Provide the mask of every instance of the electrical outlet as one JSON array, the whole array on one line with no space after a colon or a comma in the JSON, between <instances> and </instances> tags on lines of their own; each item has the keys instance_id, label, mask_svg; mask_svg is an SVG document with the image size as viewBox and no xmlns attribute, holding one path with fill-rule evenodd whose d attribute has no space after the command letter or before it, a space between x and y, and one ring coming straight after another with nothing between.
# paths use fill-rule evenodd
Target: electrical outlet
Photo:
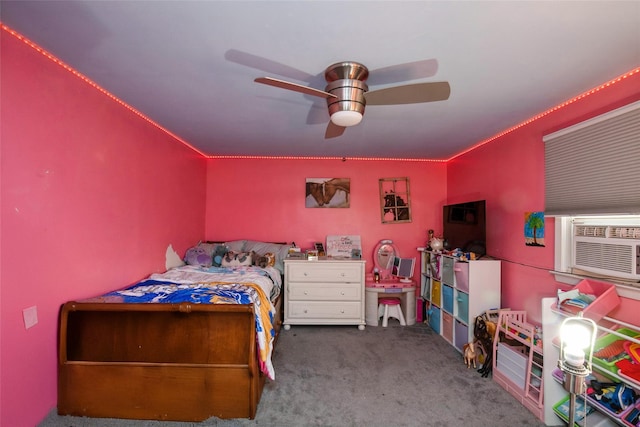
<instances>
[{"instance_id":1,"label":"electrical outlet","mask_svg":"<svg viewBox=\"0 0 640 427\"><path fill-rule=\"evenodd\" d=\"M23 316L25 327L25 329L28 329L34 326L38 323L37 306L31 306L33 307L25 308L23 311Z\"/></svg>"}]
</instances>

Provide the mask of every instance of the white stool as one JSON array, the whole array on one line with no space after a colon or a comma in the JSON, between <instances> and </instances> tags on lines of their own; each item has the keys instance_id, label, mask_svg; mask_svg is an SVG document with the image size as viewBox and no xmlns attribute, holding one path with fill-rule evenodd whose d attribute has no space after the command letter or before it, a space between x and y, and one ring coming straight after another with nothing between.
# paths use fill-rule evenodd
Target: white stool
<instances>
[{"instance_id":1,"label":"white stool","mask_svg":"<svg viewBox=\"0 0 640 427\"><path fill-rule=\"evenodd\" d=\"M400 298L380 298L379 301L378 314L378 318L383 316L382 324L383 328L388 326L388 317L397 318L402 326L407 326L402 312Z\"/></svg>"}]
</instances>

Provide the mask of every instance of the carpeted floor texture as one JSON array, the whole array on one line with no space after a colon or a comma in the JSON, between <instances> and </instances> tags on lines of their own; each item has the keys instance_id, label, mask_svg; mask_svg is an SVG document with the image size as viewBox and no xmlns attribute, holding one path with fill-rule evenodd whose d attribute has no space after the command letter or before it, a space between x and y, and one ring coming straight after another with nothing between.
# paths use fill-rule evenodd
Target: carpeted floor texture
<instances>
[{"instance_id":1,"label":"carpeted floor texture","mask_svg":"<svg viewBox=\"0 0 640 427\"><path fill-rule=\"evenodd\" d=\"M354 326L294 326L288 331L282 330L274 357L276 380L267 382L260 402L255 420L223 420L212 418L199 423L181 422L141 421L60 416L54 411L41 423L40 427L152 427L264 426L283 427L314 426L394 427L407 426L455 426L476 427L521 426L544 426L530 412L490 378L483 378L473 369L466 369L460 353L425 325L403 327L391 319L388 328L368 327L362 332Z\"/></svg>"}]
</instances>

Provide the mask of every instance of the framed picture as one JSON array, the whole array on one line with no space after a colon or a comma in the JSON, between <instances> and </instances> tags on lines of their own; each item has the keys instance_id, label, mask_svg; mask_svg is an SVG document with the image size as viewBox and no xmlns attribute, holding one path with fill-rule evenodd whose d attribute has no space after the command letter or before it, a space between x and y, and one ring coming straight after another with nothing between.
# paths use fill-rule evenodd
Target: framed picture
<instances>
[{"instance_id":1,"label":"framed picture","mask_svg":"<svg viewBox=\"0 0 640 427\"><path fill-rule=\"evenodd\" d=\"M400 223L411 222L410 192L409 189L409 179L405 177L403 178L384 178L379 180L381 215L381 220L383 224L388 223Z\"/></svg>"},{"instance_id":2,"label":"framed picture","mask_svg":"<svg viewBox=\"0 0 640 427\"><path fill-rule=\"evenodd\" d=\"M350 208L350 178L306 178L306 188L305 207L310 208Z\"/></svg>"}]
</instances>

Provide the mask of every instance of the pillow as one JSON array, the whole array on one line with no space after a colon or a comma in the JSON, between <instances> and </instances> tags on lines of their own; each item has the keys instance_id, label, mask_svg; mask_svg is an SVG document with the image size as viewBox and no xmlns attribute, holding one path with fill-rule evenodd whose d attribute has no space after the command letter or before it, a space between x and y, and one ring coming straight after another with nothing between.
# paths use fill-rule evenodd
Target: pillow
<instances>
[{"instance_id":1,"label":"pillow","mask_svg":"<svg viewBox=\"0 0 640 427\"><path fill-rule=\"evenodd\" d=\"M225 246L227 247L229 251L238 252L247 251L250 249L245 249L245 246L246 240L234 240L236 241L231 241L225 242Z\"/></svg>"},{"instance_id":2,"label":"pillow","mask_svg":"<svg viewBox=\"0 0 640 427\"><path fill-rule=\"evenodd\" d=\"M254 258L255 254L254 252L239 252L229 251L222 257L221 266L224 267L249 266L253 265Z\"/></svg>"},{"instance_id":3,"label":"pillow","mask_svg":"<svg viewBox=\"0 0 640 427\"><path fill-rule=\"evenodd\" d=\"M289 249L293 245L289 244L272 243L257 241L247 240L244 246L244 251L253 251L260 255L264 255L267 253L272 253L275 257L274 267L284 274L284 265L283 261L286 257Z\"/></svg>"},{"instance_id":4,"label":"pillow","mask_svg":"<svg viewBox=\"0 0 640 427\"><path fill-rule=\"evenodd\" d=\"M212 248L207 246L203 246L199 245L189 248L186 252L184 260L187 264L192 265L206 267L212 267Z\"/></svg>"}]
</instances>

